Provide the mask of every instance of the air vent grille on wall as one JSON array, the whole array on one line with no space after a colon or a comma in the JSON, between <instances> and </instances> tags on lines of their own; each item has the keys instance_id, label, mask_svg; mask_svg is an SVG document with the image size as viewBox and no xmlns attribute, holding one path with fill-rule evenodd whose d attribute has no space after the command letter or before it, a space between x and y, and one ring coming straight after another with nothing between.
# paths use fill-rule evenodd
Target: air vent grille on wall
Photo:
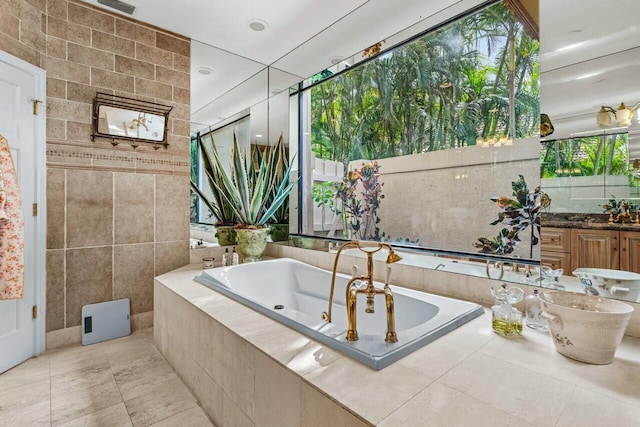
<instances>
[{"instance_id":1,"label":"air vent grille on wall","mask_svg":"<svg viewBox=\"0 0 640 427\"><path fill-rule=\"evenodd\" d=\"M126 3L119 0L98 0L98 3L102 4L120 11L132 15L135 9L135 6Z\"/></svg>"}]
</instances>

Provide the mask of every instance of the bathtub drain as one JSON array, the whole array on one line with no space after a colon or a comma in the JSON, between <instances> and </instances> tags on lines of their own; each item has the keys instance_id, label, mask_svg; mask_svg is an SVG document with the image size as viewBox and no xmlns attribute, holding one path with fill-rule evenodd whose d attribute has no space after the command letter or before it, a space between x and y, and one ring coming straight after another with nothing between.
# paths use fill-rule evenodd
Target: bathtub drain
<instances>
[{"instance_id":1,"label":"bathtub drain","mask_svg":"<svg viewBox=\"0 0 640 427\"><path fill-rule=\"evenodd\" d=\"M278 304L274 306L275 311L276 310L279 310L284 309L284 305Z\"/></svg>"}]
</instances>

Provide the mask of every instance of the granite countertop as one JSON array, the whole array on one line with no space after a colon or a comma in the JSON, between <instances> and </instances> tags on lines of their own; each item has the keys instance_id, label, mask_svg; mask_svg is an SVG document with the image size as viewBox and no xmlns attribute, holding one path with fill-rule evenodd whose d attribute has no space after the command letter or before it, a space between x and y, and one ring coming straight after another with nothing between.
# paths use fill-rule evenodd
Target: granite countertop
<instances>
[{"instance_id":1,"label":"granite countertop","mask_svg":"<svg viewBox=\"0 0 640 427\"><path fill-rule=\"evenodd\" d=\"M543 213L540 224L544 227L569 228L608 230L631 231L640 231L640 224L636 224L631 222L608 223L609 214L590 214L568 213ZM635 213L631 216L635 219Z\"/></svg>"},{"instance_id":2,"label":"granite countertop","mask_svg":"<svg viewBox=\"0 0 640 427\"><path fill-rule=\"evenodd\" d=\"M526 426L531 425L587 425L591 426L640 425L640 388L637 381L640 376L640 339L625 336L611 365L589 365L569 359L556 352L550 336L525 327L522 337L515 339L504 338L492 332L490 311L485 308L485 314L380 371L375 371L260 314L192 280L201 270L200 264L192 264L157 277L157 282L193 304L314 387L373 425L387 426L432 425L494 425Z\"/></svg>"}]
</instances>

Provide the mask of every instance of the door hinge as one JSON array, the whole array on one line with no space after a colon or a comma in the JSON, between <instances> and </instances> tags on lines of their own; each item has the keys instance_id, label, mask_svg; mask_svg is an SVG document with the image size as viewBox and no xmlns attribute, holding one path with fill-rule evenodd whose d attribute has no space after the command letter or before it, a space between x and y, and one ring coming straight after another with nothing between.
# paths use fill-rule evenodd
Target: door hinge
<instances>
[{"instance_id":1,"label":"door hinge","mask_svg":"<svg viewBox=\"0 0 640 427\"><path fill-rule=\"evenodd\" d=\"M33 103L33 115L38 115L38 104L43 102L41 100L33 99L29 99L29 101Z\"/></svg>"},{"instance_id":2,"label":"door hinge","mask_svg":"<svg viewBox=\"0 0 640 427\"><path fill-rule=\"evenodd\" d=\"M38 315L38 309L37 305L33 305L35 306L32 306L32 319L37 319Z\"/></svg>"},{"instance_id":3,"label":"door hinge","mask_svg":"<svg viewBox=\"0 0 640 427\"><path fill-rule=\"evenodd\" d=\"M33 216L37 216L38 212L38 205L37 203L33 203L32 206L32 214Z\"/></svg>"}]
</instances>

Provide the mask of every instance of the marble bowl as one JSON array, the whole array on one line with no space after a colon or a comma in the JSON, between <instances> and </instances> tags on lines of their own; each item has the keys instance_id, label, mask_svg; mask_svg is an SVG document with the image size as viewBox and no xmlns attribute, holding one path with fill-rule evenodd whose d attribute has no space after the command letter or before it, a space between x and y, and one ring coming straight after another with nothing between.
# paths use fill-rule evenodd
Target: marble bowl
<instances>
[{"instance_id":1,"label":"marble bowl","mask_svg":"<svg viewBox=\"0 0 640 427\"><path fill-rule=\"evenodd\" d=\"M561 291L543 291L539 296L542 308L542 317L547 320L548 325L556 350L564 356L586 363L597 364L608 364L612 362L615 352L621 341L633 311L633 307L623 302L578 293Z\"/></svg>"},{"instance_id":2,"label":"marble bowl","mask_svg":"<svg viewBox=\"0 0 640 427\"><path fill-rule=\"evenodd\" d=\"M578 277L587 294L591 295L622 299L633 302L640 302L640 274L626 271L597 268L579 268L573 271L573 275Z\"/></svg>"}]
</instances>

